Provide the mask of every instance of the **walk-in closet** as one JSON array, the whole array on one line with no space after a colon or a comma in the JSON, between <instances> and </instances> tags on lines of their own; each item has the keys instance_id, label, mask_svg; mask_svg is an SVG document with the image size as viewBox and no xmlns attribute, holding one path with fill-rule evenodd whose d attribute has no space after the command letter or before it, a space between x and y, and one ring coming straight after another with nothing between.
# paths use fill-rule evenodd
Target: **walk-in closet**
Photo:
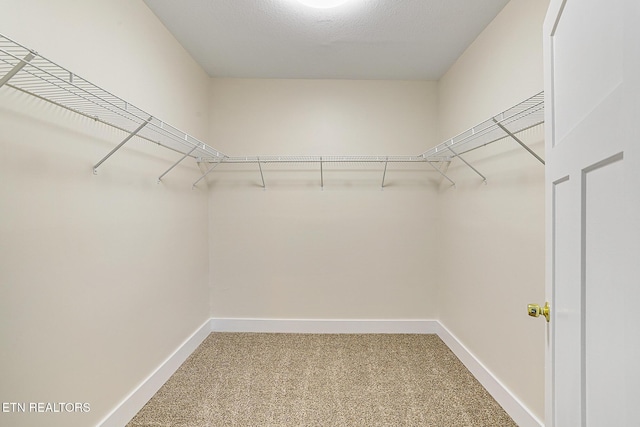
<instances>
[{"instance_id":1,"label":"walk-in closet","mask_svg":"<svg viewBox=\"0 0 640 427\"><path fill-rule=\"evenodd\" d=\"M527 316L526 303L545 301L545 90L542 27L549 1L351 0L330 10L310 8L297 0L191 0L181 5L166 0L6 0L0 15L0 426L125 426L177 371L173 384L193 385L201 397L227 398L224 387L250 388L253 381L263 381L259 392L245 401L233 394L226 415L210 418L221 425L310 425L324 418L329 425L379 425L348 408L368 408L400 425L423 425L457 410L454 418L464 425L485 419L469 402L486 398L500 419L522 426L542 426L545 412L545 322ZM375 391L376 387L403 398L391 401L377 395L350 396L336 382L350 372L362 379L362 390ZM185 409L206 421L207 409L169 393L156 395L168 414ZM274 411L261 405L271 402L278 408L289 389L307 414ZM207 357L220 362L205 372L178 368L185 362ZM415 38L421 49L429 49L420 59L409 39L427 32L423 26L442 28L441 38ZM424 418L401 402L443 409L443 415ZM431 55L445 58L440 67L427 73L421 67ZM435 367L407 373L423 363L416 353L431 356ZM264 377L262 365L283 368L276 378ZM383 379L368 379L368 372L389 370ZM388 386L387 379L404 379L405 387ZM141 412L137 426L156 423ZM198 388L205 375L216 390ZM236 362L244 357L257 364L250 369ZM447 370L458 382L439 378ZM166 425L180 425L178 419L164 418ZM243 61L252 64L251 72L239 68ZM194 41L194 31L209 37ZM436 385L443 394L427 394Z\"/></svg>"}]
</instances>

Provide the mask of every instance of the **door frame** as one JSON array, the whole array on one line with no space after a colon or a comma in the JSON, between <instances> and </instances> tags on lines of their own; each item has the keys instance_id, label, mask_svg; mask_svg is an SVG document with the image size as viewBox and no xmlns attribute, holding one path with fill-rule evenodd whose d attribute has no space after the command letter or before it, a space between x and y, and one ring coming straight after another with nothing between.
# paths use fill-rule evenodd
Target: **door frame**
<instances>
[{"instance_id":1,"label":"door frame","mask_svg":"<svg viewBox=\"0 0 640 427\"><path fill-rule=\"evenodd\" d=\"M552 206L554 197L553 190L552 177L547 173L545 177L545 249L546 253L545 268L545 296L551 307L551 322L546 323L545 350L545 427L553 427L554 423L554 356L553 352L554 334L554 279L553 275L554 269L554 251L553 238L555 231ZM555 139L555 117L554 104L550 101L555 97L554 88L553 38L567 0L550 0L543 26L543 53L544 75L545 111L545 152L550 153Z\"/></svg>"}]
</instances>

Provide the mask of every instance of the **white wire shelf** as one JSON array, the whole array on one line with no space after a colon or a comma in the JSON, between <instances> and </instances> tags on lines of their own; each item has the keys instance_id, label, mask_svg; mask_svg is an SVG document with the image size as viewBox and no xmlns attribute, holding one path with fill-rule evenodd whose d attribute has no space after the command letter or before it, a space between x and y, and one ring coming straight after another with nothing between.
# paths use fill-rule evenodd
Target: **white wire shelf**
<instances>
[{"instance_id":1,"label":"white wire shelf","mask_svg":"<svg viewBox=\"0 0 640 427\"><path fill-rule=\"evenodd\" d=\"M379 163L384 164L384 171L382 184L384 188L384 178L388 163L428 163L455 187L455 182L448 177L436 164L451 161L457 157L475 172L486 182L486 177L464 159L461 155L475 149L509 137L513 139L543 164L544 160L523 143L516 135L521 132L544 123L544 93L540 92L528 99L490 118L462 133L440 144L417 156L265 156L225 157L219 162L214 159L202 159L215 165L207 173L221 163L245 163L258 164L264 186L264 178L261 165L272 163L319 163L322 172L322 165L330 163Z\"/></svg>"},{"instance_id":2,"label":"white wire shelf","mask_svg":"<svg viewBox=\"0 0 640 427\"><path fill-rule=\"evenodd\" d=\"M105 90L93 84L74 73L5 36L0 34L0 87L6 86L18 90L95 120L112 126L129 134L125 142L134 135L198 160L204 158L222 159L224 154L193 137ZM100 165L106 158L95 166Z\"/></svg>"},{"instance_id":3,"label":"white wire shelf","mask_svg":"<svg viewBox=\"0 0 640 427\"><path fill-rule=\"evenodd\" d=\"M540 92L530 98L490 118L458 135L439 144L417 156L272 156L260 156L226 157L221 161L225 163L302 163L306 162L345 163L381 163L422 162L426 161L435 162L443 162L450 161L462 154L508 137L512 137L521 132L544 123L544 92ZM216 162L215 158L201 160L209 162Z\"/></svg>"},{"instance_id":4,"label":"white wire shelf","mask_svg":"<svg viewBox=\"0 0 640 427\"><path fill-rule=\"evenodd\" d=\"M544 92L540 92L528 99L492 117L456 136L424 152L421 156L426 159L442 158L447 156L454 157L491 143L511 136L540 124L544 122Z\"/></svg>"},{"instance_id":5,"label":"white wire shelf","mask_svg":"<svg viewBox=\"0 0 640 427\"><path fill-rule=\"evenodd\" d=\"M421 156L373 156L369 155L355 156L279 156L270 155L266 156L249 156L225 157L221 163L249 163L253 164L260 163L266 164L273 163L370 163L413 163L417 162L424 163L425 159ZM443 156L438 160L429 160L432 161L445 161L451 156ZM210 162L216 161L211 158Z\"/></svg>"},{"instance_id":6,"label":"white wire shelf","mask_svg":"<svg viewBox=\"0 0 640 427\"><path fill-rule=\"evenodd\" d=\"M460 156L464 153L510 136L540 161L545 162L516 137L517 133L543 123L544 119L544 96L541 92L458 135L418 155L373 156L369 155L353 156L270 155L264 156L229 156L103 89L7 37L0 33L0 88L8 87L28 94L125 132L129 135L109 153L94 165L94 173L113 154L132 138L136 136L182 154L180 158L158 178L158 182L185 158L189 157L207 165L207 171L192 185L194 186L221 164L257 164L265 187L262 164L287 163L315 163L319 165L322 183L323 164L369 164L376 163L384 166L382 182L383 188L388 163L419 163L428 164L451 183L456 185L443 171L441 164L458 158L471 168L486 181L485 177Z\"/></svg>"}]
</instances>

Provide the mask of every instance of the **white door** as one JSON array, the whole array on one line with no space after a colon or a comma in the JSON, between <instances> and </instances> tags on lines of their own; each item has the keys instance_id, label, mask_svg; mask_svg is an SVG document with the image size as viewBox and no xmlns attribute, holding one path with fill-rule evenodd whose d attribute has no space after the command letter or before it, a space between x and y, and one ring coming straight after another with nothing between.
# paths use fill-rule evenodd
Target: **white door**
<instances>
[{"instance_id":1,"label":"white door","mask_svg":"<svg viewBox=\"0 0 640 427\"><path fill-rule=\"evenodd\" d=\"M544 25L545 60L547 263L546 293L551 305L551 320L548 324L547 343L546 427L617 427L640 426L640 0L552 0Z\"/></svg>"}]
</instances>

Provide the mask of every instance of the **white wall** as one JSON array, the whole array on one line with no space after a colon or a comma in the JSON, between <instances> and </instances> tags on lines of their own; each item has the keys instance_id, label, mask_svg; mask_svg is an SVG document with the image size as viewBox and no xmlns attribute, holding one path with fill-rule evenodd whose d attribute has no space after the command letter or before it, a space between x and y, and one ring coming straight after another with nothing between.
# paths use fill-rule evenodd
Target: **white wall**
<instances>
[{"instance_id":1,"label":"white wall","mask_svg":"<svg viewBox=\"0 0 640 427\"><path fill-rule=\"evenodd\" d=\"M381 188L383 164L370 165L371 171L363 170L363 165L324 166L325 189L321 190L319 165L296 164L285 167L263 165L267 189L263 190L259 171L256 165L246 168L223 165L213 172L209 181L210 192L211 234L210 248L212 315L216 317L311 319L429 319L437 317L436 284L435 279L438 222L436 202L438 175L425 165L414 165L408 170L389 165L384 192ZM314 155L333 154L416 155L436 143L436 84L431 82L388 81L256 80L213 79L211 93L211 140L227 155Z\"/></svg>"},{"instance_id":2,"label":"white wall","mask_svg":"<svg viewBox=\"0 0 640 427\"><path fill-rule=\"evenodd\" d=\"M0 402L88 402L92 410L84 414L0 414L1 425L87 426L96 424L105 416L209 317L207 189L191 191L191 184L199 175L195 164L177 167L159 186L155 178L180 156L134 138L102 166L96 177L90 167L125 137L122 133L6 88L0 90L0 295ZM0 23L1 32L163 119L202 138L207 134L208 79L141 1L56 1L19 0L3 2Z\"/></svg>"},{"instance_id":3,"label":"white wall","mask_svg":"<svg viewBox=\"0 0 640 427\"><path fill-rule=\"evenodd\" d=\"M544 303L544 166L513 141L507 139L468 154L464 158L488 177L487 185L471 170L459 161L454 161L448 172L458 185L456 189L442 187L439 199L443 232L441 252L440 320L494 375L540 419L544 419L544 321L526 316L526 304L530 302ZM451 137L533 95L543 89L542 52L542 24L548 1L512 0L438 83L438 123L441 140ZM544 157L543 131L540 127L526 132L520 137L535 151Z\"/></svg>"}]
</instances>

